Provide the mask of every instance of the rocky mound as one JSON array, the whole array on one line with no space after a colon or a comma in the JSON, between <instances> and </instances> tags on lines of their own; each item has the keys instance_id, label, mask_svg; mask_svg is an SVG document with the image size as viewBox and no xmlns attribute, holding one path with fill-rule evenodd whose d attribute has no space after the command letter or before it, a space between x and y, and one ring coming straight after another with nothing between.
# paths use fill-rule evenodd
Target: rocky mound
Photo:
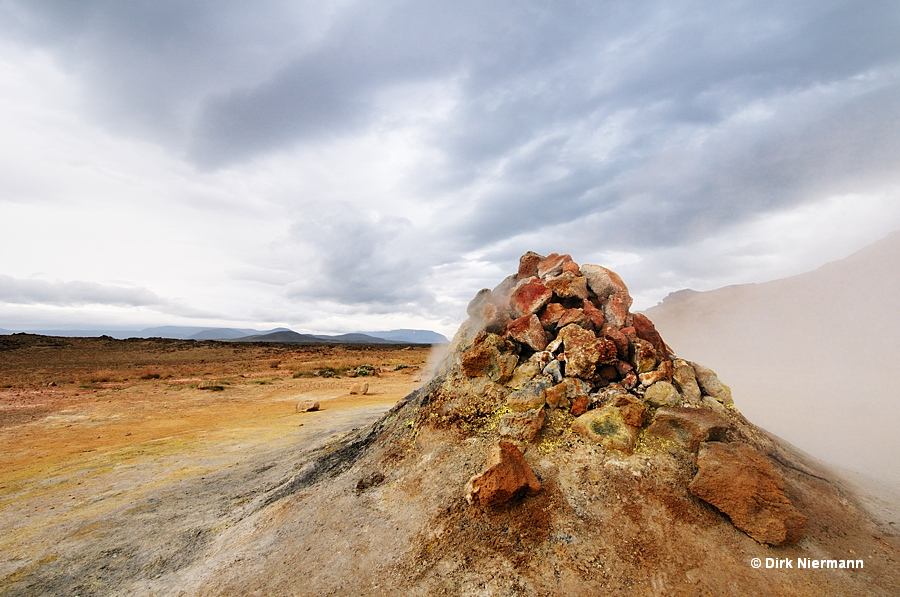
<instances>
[{"instance_id":1,"label":"rocky mound","mask_svg":"<svg viewBox=\"0 0 900 597\"><path fill-rule=\"evenodd\" d=\"M334 445L265 497L260 510L223 535L200 564L182 572L176 585L191 594L520 595L604 594L656 595L835 594L897 594L899 546L881 535L849 493L808 457L749 423L734 407L730 390L710 369L675 357L647 317L630 312L631 298L619 275L601 266L576 264L568 255L523 255L518 272L492 290L482 290L468 306L468 315L433 381L395 406L375 427ZM800 561L837 561L836 569L799 568Z\"/></svg>"}]
</instances>

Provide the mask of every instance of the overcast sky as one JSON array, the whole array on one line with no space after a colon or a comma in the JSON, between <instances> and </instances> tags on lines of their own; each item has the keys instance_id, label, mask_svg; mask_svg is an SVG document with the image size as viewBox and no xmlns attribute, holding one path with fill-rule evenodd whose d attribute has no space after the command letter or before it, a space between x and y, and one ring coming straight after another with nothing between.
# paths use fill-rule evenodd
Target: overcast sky
<instances>
[{"instance_id":1,"label":"overcast sky","mask_svg":"<svg viewBox=\"0 0 900 597\"><path fill-rule=\"evenodd\" d=\"M473 293L514 272L524 251L570 253L578 263L600 263L619 271L633 292L637 309L652 306L673 290L763 281L806 271L865 246L900 227L900 3L892 0L764 2L512 1L148 1L1 0L0 22L0 329L200 325L266 328L283 325L299 331L328 332L413 327L453 334Z\"/></svg>"}]
</instances>

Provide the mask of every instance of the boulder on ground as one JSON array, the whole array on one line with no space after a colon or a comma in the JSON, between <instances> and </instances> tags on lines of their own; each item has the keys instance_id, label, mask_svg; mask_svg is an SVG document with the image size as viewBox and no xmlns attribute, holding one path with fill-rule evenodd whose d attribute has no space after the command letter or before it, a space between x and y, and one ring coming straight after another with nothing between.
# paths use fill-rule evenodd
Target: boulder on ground
<instances>
[{"instance_id":1,"label":"boulder on ground","mask_svg":"<svg viewBox=\"0 0 900 597\"><path fill-rule=\"evenodd\" d=\"M691 451L696 451L701 442L722 440L729 427L728 421L717 413L705 408L659 408L656 412L653 424L648 428L647 433L671 440Z\"/></svg>"},{"instance_id":2,"label":"boulder on ground","mask_svg":"<svg viewBox=\"0 0 900 597\"><path fill-rule=\"evenodd\" d=\"M776 472L769 461L753 448L745 444L729 444L718 442L702 443L697 459L698 473L689 485L691 493L715 507L729 517L735 526L759 542L777 546L795 543L804 537L806 519L792 504L784 493L785 479Z\"/></svg>"},{"instance_id":3,"label":"boulder on ground","mask_svg":"<svg viewBox=\"0 0 900 597\"><path fill-rule=\"evenodd\" d=\"M499 423L499 435L504 438L525 442L529 442L533 441L543 426L546 415L543 408L537 408L523 412L515 412L506 414L501 417Z\"/></svg>"},{"instance_id":4,"label":"boulder on ground","mask_svg":"<svg viewBox=\"0 0 900 597\"><path fill-rule=\"evenodd\" d=\"M317 411L321 408L319 402L312 400L302 400L297 403L295 410L297 412L312 412Z\"/></svg>"},{"instance_id":5,"label":"boulder on ground","mask_svg":"<svg viewBox=\"0 0 900 597\"><path fill-rule=\"evenodd\" d=\"M615 449L631 455L637 435L637 428L631 426L626 423L620 409L614 406L608 406L602 408L588 411L577 418L573 423L573 429L581 434L587 439L592 442L598 443L609 449Z\"/></svg>"},{"instance_id":6,"label":"boulder on ground","mask_svg":"<svg viewBox=\"0 0 900 597\"><path fill-rule=\"evenodd\" d=\"M541 490L541 484L516 446L509 442L501 441L491 447L486 468L483 472L471 478L466 485L466 499L469 504L486 509L495 509L512 500L528 495L535 495Z\"/></svg>"},{"instance_id":7,"label":"boulder on ground","mask_svg":"<svg viewBox=\"0 0 900 597\"><path fill-rule=\"evenodd\" d=\"M351 388L349 393L352 395L363 395L367 394L369 387L368 382L359 382L361 383L354 384Z\"/></svg>"}]
</instances>

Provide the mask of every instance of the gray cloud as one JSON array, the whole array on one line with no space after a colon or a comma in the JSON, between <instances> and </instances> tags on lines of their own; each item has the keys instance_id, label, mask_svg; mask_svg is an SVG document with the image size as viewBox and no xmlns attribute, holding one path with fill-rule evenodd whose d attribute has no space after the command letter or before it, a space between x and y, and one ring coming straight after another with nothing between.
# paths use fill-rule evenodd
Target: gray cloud
<instances>
[{"instance_id":1,"label":"gray cloud","mask_svg":"<svg viewBox=\"0 0 900 597\"><path fill-rule=\"evenodd\" d=\"M147 288L130 286L120 286L82 281L54 282L37 279L22 279L0 274L0 303L15 305L43 305L64 307L92 305L103 305L121 307L149 307L162 312L177 316L207 318L221 316L186 306L177 301L161 297Z\"/></svg>"},{"instance_id":2,"label":"gray cloud","mask_svg":"<svg viewBox=\"0 0 900 597\"><path fill-rule=\"evenodd\" d=\"M296 300L317 297L373 309L429 308L435 299L423 284L432 269L478 251L489 261L510 264L525 250L659 250L699 242L727 228L834 194L868 191L894 183L900 167L900 36L895 35L900 9L896 2L616 2L462 2L296 3L274 0L256 2L117 3L95 2L3 3L0 29L8 37L49 48L84 82L90 111L98 121L154 139L206 171L244 166L283 150L352 138L379 126L399 109L384 98L405 86L441 81L454 90L446 116L416 131L441 165L408 173L407 189L414 189L414 200L447 215L423 230L414 219L392 219L392 198L373 195L368 212L339 196L327 197L296 218L283 250L298 261L279 270L296 280L285 291ZM537 240L553 247L520 246Z\"/></svg>"}]
</instances>

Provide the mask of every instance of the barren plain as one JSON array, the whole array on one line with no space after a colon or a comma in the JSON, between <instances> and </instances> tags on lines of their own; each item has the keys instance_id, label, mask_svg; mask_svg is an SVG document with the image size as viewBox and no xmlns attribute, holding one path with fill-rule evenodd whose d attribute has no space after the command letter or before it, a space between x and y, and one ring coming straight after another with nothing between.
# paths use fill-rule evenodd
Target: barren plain
<instances>
[{"instance_id":1,"label":"barren plain","mask_svg":"<svg viewBox=\"0 0 900 597\"><path fill-rule=\"evenodd\" d=\"M259 497L294 474L308 453L327 451L329 444L354 429L369 425L419 384L431 347L268 345L150 339L120 341L109 338L57 338L28 335L0 336L0 529L0 595L65 595L126 594L136 579L149 580L188 564L212 538L259 506ZM308 398L321 404L318 412L296 413L295 404ZM355 385L368 383L367 394L350 394Z\"/></svg>"}]
</instances>

